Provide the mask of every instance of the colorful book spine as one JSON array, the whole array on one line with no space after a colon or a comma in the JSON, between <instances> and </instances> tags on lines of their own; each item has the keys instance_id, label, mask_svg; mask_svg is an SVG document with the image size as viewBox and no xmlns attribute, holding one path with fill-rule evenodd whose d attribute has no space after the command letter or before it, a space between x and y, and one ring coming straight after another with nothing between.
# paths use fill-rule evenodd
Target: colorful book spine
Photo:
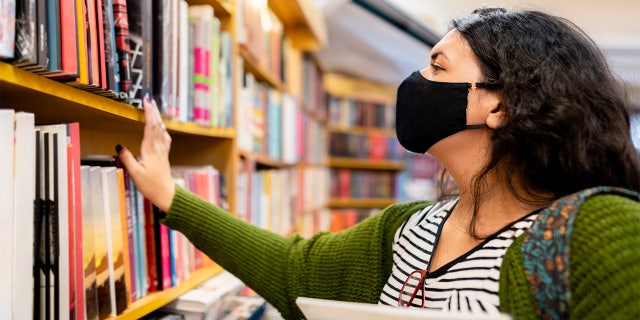
<instances>
[{"instance_id":1,"label":"colorful book spine","mask_svg":"<svg viewBox=\"0 0 640 320\"><path fill-rule=\"evenodd\" d=\"M116 44L118 58L120 89L121 99L128 101L131 82L130 65L130 57L129 32L126 0L113 0L113 5L114 21Z\"/></svg>"}]
</instances>

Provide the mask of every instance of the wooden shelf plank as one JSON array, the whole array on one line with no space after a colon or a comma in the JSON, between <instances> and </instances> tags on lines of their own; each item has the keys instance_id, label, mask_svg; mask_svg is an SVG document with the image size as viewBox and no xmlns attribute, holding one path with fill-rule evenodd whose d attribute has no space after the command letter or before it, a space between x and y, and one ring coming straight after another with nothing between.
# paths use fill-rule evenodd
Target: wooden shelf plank
<instances>
[{"instance_id":1,"label":"wooden shelf plank","mask_svg":"<svg viewBox=\"0 0 640 320\"><path fill-rule=\"evenodd\" d=\"M253 58L245 48L239 47L238 51L243 59L244 63L244 67L245 71L250 72L258 80L266 83L277 90L282 92L286 91L284 83L279 79L260 66L258 62Z\"/></svg>"},{"instance_id":2,"label":"wooden shelf plank","mask_svg":"<svg viewBox=\"0 0 640 320\"><path fill-rule=\"evenodd\" d=\"M327 43L327 29L324 14L317 9L313 0L268 0L268 6L278 18L282 22L286 36L291 39L293 47L295 48L307 51L315 51L323 48Z\"/></svg>"},{"instance_id":3,"label":"wooden shelf plank","mask_svg":"<svg viewBox=\"0 0 640 320\"><path fill-rule=\"evenodd\" d=\"M329 129L330 132L341 133L353 134L368 135L372 133L381 134L389 136L395 136L396 134L395 129L393 128L368 127L364 126L353 126L345 127L334 125L332 125Z\"/></svg>"},{"instance_id":4,"label":"wooden shelf plank","mask_svg":"<svg viewBox=\"0 0 640 320\"><path fill-rule=\"evenodd\" d=\"M189 278L176 287L152 293L141 299L136 301L127 308L122 315L121 315L111 319L121 320L138 319L162 307L168 303L174 300L191 289L197 286L216 275L224 269L216 265L215 267L203 268L192 273Z\"/></svg>"},{"instance_id":5,"label":"wooden shelf plank","mask_svg":"<svg viewBox=\"0 0 640 320\"><path fill-rule=\"evenodd\" d=\"M388 160L378 160L364 159L352 158L334 157L329 158L329 166L335 168L339 168L371 170L379 170L400 171L404 169L404 165L402 161Z\"/></svg>"},{"instance_id":6,"label":"wooden shelf plank","mask_svg":"<svg viewBox=\"0 0 640 320\"><path fill-rule=\"evenodd\" d=\"M256 165L261 168L271 168L278 169L291 167L299 164L298 162L294 163L289 163L276 159L271 158L265 155L260 154L253 152L244 150L240 150L240 155L245 158L250 159L255 162Z\"/></svg>"},{"instance_id":7,"label":"wooden shelf plank","mask_svg":"<svg viewBox=\"0 0 640 320\"><path fill-rule=\"evenodd\" d=\"M395 99L398 87L354 78L334 73L325 73L323 76L323 85L325 90L333 96L360 100L374 102L378 102L390 104L395 103Z\"/></svg>"},{"instance_id":8,"label":"wooden shelf plank","mask_svg":"<svg viewBox=\"0 0 640 320\"><path fill-rule=\"evenodd\" d=\"M216 17L223 18L227 18L233 16L235 11L235 7L233 1L227 0L187 0L189 5L199 5L206 4L211 5L214 9L214 13Z\"/></svg>"},{"instance_id":9,"label":"wooden shelf plank","mask_svg":"<svg viewBox=\"0 0 640 320\"><path fill-rule=\"evenodd\" d=\"M135 132L141 132L144 125L144 112L130 105L94 94L44 77L21 69L0 61L0 101L2 108L8 108L35 113L36 124L50 123L80 122L83 128L89 128L108 131ZM215 128L204 126L189 122L183 123L173 119L164 118L164 122L167 128L171 133L186 134L220 138L235 138L235 128ZM47 106L42 106L45 101Z\"/></svg>"},{"instance_id":10,"label":"wooden shelf plank","mask_svg":"<svg viewBox=\"0 0 640 320\"><path fill-rule=\"evenodd\" d=\"M397 202L397 200L393 198L375 198L377 199L369 198L332 198L329 202L329 207L338 208L383 208L388 206Z\"/></svg>"}]
</instances>

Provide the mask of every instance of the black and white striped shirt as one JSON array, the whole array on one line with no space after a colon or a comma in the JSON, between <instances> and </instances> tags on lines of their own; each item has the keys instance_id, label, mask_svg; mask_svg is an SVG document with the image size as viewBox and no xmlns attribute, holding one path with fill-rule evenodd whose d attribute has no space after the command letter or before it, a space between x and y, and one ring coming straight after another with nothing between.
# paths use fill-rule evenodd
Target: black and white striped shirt
<instances>
[{"instance_id":1,"label":"black and white striped shirt","mask_svg":"<svg viewBox=\"0 0 640 320\"><path fill-rule=\"evenodd\" d=\"M514 240L531 226L537 215L536 211L507 226L466 253L435 271L430 272L426 280L426 289L425 308L436 310L497 313L499 305L499 272L503 256ZM378 303L393 306L397 306L399 292L409 273L415 270L427 270L430 259L443 225L457 202L456 200L440 202L413 214L396 232L393 247L393 269ZM419 295L414 301L419 308L422 299Z\"/></svg>"}]
</instances>

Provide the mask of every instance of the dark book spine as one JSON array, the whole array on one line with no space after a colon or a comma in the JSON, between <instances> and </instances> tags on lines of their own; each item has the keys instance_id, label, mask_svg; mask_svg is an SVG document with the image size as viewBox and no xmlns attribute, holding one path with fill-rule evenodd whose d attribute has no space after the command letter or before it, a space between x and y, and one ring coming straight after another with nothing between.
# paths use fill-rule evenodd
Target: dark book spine
<instances>
[{"instance_id":1,"label":"dark book spine","mask_svg":"<svg viewBox=\"0 0 640 320\"><path fill-rule=\"evenodd\" d=\"M153 3L153 94L158 107L162 113L167 113L169 100L169 60L168 35L170 31L170 27L169 0L160 0Z\"/></svg>"},{"instance_id":2,"label":"dark book spine","mask_svg":"<svg viewBox=\"0 0 640 320\"><path fill-rule=\"evenodd\" d=\"M47 0L37 0L37 6L36 4L37 13L37 65L34 70L34 71L38 70L42 71L47 69L49 65L48 42L48 38L47 11Z\"/></svg>"},{"instance_id":3,"label":"dark book spine","mask_svg":"<svg viewBox=\"0 0 640 320\"><path fill-rule=\"evenodd\" d=\"M116 39L116 45L118 57L120 88L120 98L128 102L129 100L129 95L131 78L130 69L130 61L129 56L130 52L127 7L126 0L114 0L113 3L114 23Z\"/></svg>"},{"instance_id":4,"label":"dark book spine","mask_svg":"<svg viewBox=\"0 0 640 320\"><path fill-rule=\"evenodd\" d=\"M59 193L58 184L59 186L58 165L67 165L58 163L58 134L54 133L52 141L52 159L53 161L51 170L53 174L51 183L52 193L52 200L50 203L50 227L49 231L50 249L50 270L53 280L52 286L53 290L53 298L52 302L54 306L54 311L53 318L58 319L61 311L60 306L60 284L59 261L60 250L59 217L58 207L59 201L58 197Z\"/></svg>"},{"instance_id":5,"label":"dark book spine","mask_svg":"<svg viewBox=\"0 0 640 320\"><path fill-rule=\"evenodd\" d=\"M37 64L36 23L36 8L35 1L31 0L17 0L16 5L16 21L15 44L15 50L14 63L18 66L24 66Z\"/></svg>"},{"instance_id":6,"label":"dark book spine","mask_svg":"<svg viewBox=\"0 0 640 320\"><path fill-rule=\"evenodd\" d=\"M150 70L151 58L152 22L151 18L152 12L152 1L148 0L127 0L127 6L129 26L130 41L131 75L131 88L130 92L132 105L141 108L144 95L151 93L151 81Z\"/></svg>"},{"instance_id":7,"label":"dark book spine","mask_svg":"<svg viewBox=\"0 0 640 320\"><path fill-rule=\"evenodd\" d=\"M41 133L37 129L35 138L36 144L35 154L36 158L35 183L34 217L34 264L32 272L34 281L34 298L33 311L34 319L39 319L42 311L41 305L42 299L41 294L41 276L40 278L43 262L42 255L43 225L42 221L43 213L43 203L42 199L43 195L41 191L42 181L42 174L41 169L43 160L41 150Z\"/></svg>"},{"instance_id":8,"label":"dark book spine","mask_svg":"<svg viewBox=\"0 0 640 320\"><path fill-rule=\"evenodd\" d=\"M60 39L61 35L60 30L60 2L57 0L46 0L46 18L47 22L46 24L47 28L48 56L49 65L47 67L48 71L59 71L61 68L61 44Z\"/></svg>"}]
</instances>

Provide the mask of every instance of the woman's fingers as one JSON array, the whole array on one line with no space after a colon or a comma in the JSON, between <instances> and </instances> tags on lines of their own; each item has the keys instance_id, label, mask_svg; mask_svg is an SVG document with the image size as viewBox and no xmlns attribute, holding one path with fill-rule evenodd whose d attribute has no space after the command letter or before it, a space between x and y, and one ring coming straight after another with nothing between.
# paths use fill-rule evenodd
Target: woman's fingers
<instances>
[{"instance_id":1,"label":"woman's fingers","mask_svg":"<svg viewBox=\"0 0 640 320\"><path fill-rule=\"evenodd\" d=\"M140 160L136 161L132 154L125 148L118 150L118 154L133 180L135 185L144 197L148 199L159 208L164 211L168 211L175 192L175 188L168 159L171 141L170 135L167 132L155 103L150 101L146 96L143 100L143 106L145 113L145 125L143 137L140 150Z\"/></svg>"}]
</instances>

